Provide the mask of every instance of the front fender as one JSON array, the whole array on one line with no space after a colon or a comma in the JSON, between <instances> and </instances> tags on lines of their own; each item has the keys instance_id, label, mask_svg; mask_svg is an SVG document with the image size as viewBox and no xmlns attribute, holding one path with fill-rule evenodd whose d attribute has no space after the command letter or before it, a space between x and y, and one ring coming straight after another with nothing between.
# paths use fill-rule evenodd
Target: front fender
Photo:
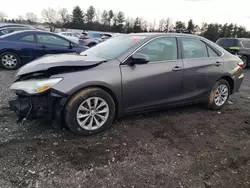
<instances>
[{"instance_id":1,"label":"front fender","mask_svg":"<svg viewBox=\"0 0 250 188\"><path fill-rule=\"evenodd\" d=\"M54 90L63 95L67 96L67 98L69 98L77 92L85 88L92 87L98 87L102 88L111 94L114 99L118 103L120 108L122 101L122 97L121 76L119 66L117 66L110 68L106 69L105 67L103 70L104 65L103 64L96 67L86 70L74 72L62 74L53 75L52 77L59 77L63 78L63 80L54 86L53 89Z\"/></svg>"}]
</instances>

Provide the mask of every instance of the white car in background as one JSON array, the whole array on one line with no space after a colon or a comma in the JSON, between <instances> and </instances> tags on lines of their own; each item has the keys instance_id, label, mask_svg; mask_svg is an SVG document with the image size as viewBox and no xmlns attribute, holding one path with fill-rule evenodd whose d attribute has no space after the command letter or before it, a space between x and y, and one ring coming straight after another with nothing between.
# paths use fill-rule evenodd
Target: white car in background
<instances>
[{"instance_id":1,"label":"white car in background","mask_svg":"<svg viewBox=\"0 0 250 188\"><path fill-rule=\"evenodd\" d=\"M81 35L80 33L68 32L61 32L57 33L57 34L62 36L69 40L78 44L79 44L79 39Z\"/></svg>"}]
</instances>

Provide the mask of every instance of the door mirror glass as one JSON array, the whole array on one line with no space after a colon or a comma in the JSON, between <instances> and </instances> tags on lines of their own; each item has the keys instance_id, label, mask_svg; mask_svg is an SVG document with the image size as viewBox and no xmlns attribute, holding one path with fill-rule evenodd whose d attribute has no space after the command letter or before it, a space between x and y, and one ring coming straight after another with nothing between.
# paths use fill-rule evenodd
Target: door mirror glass
<instances>
[{"instance_id":1,"label":"door mirror glass","mask_svg":"<svg viewBox=\"0 0 250 188\"><path fill-rule=\"evenodd\" d=\"M130 63L131 65L140 64L145 64L149 62L149 58L146 54L138 53L134 53L131 57L131 63Z\"/></svg>"}]
</instances>

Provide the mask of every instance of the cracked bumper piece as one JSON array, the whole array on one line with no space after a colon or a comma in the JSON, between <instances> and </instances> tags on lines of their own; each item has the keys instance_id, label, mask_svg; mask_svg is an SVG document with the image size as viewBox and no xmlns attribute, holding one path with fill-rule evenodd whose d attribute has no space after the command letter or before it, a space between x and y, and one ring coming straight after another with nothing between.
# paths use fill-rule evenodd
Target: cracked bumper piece
<instances>
[{"instance_id":1,"label":"cracked bumper piece","mask_svg":"<svg viewBox=\"0 0 250 188\"><path fill-rule=\"evenodd\" d=\"M31 108L31 106L29 98L25 98L17 97L16 99L9 101L10 108L15 112L16 112L19 117L19 118L26 117L26 116Z\"/></svg>"},{"instance_id":2,"label":"cracked bumper piece","mask_svg":"<svg viewBox=\"0 0 250 188\"><path fill-rule=\"evenodd\" d=\"M58 120L59 116L61 113L62 107L61 102L63 98L62 96L55 94L51 94L50 92L50 94L34 96L27 96L17 95L17 97L9 102L10 108L17 114L19 119L23 119L25 118L30 120L32 119L43 118L47 120Z\"/></svg>"}]
</instances>

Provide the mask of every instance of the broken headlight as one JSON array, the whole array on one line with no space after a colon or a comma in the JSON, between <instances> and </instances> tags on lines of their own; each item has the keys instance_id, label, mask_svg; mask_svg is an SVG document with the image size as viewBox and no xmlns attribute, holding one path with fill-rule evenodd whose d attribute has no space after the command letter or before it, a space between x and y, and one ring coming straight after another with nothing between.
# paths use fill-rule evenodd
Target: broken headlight
<instances>
[{"instance_id":1,"label":"broken headlight","mask_svg":"<svg viewBox=\"0 0 250 188\"><path fill-rule=\"evenodd\" d=\"M60 82L63 79L61 78L52 78L48 79L42 79L30 80L15 82L15 83L11 85L10 89L12 90L19 91L23 91L30 94L36 94L41 93L51 88L56 84Z\"/></svg>"}]
</instances>

